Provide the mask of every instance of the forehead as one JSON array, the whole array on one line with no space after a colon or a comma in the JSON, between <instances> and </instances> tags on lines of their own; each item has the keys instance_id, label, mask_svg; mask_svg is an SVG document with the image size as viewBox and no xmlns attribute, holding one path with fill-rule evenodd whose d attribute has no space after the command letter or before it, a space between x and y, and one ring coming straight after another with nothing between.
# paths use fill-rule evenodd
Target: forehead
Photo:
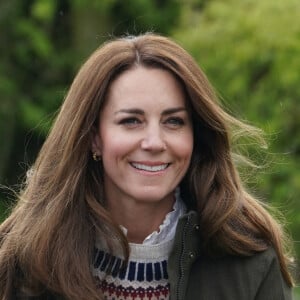
<instances>
[{"instance_id":1,"label":"forehead","mask_svg":"<svg viewBox=\"0 0 300 300\"><path fill-rule=\"evenodd\" d=\"M106 97L106 103L105 107L109 106L136 105L178 105L185 106L186 99L184 89L181 82L170 72L163 69L138 66L130 69L120 74L117 78L113 80L108 89Z\"/></svg>"}]
</instances>

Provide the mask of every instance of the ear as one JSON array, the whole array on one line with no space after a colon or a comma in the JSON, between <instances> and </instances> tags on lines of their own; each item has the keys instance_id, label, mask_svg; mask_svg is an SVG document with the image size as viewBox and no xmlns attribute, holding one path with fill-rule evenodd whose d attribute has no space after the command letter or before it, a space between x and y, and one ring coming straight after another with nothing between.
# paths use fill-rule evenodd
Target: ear
<instances>
[{"instance_id":1,"label":"ear","mask_svg":"<svg viewBox=\"0 0 300 300\"><path fill-rule=\"evenodd\" d=\"M91 149L92 153L96 153L99 156L101 156L102 152L102 144L100 136L99 129L93 127L91 133Z\"/></svg>"}]
</instances>

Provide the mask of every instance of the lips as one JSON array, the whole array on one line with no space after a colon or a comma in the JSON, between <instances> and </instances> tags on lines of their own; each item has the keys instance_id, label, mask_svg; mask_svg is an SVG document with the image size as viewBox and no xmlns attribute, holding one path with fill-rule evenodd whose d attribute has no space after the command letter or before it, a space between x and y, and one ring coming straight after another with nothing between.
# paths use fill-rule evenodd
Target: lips
<instances>
[{"instance_id":1,"label":"lips","mask_svg":"<svg viewBox=\"0 0 300 300\"><path fill-rule=\"evenodd\" d=\"M165 170L171 164L167 163L163 164L151 165L139 163L132 163L134 162L130 163L135 169L151 172L157 172Z\"/></svg>"}]
</instances>

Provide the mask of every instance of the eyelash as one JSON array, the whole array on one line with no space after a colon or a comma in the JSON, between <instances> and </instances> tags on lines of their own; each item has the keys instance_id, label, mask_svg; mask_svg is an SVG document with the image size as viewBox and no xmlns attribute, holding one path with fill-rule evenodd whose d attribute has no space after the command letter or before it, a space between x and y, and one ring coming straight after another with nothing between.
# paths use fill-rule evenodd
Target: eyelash
<instances>
[{"instance_id":1,"label":"eyelash","mask_svg":"<svg viewBox=\"0 0 300 300\"><path fill-rule=\"evenodd\" d=\"M133 125L140 124L141 122L138 118L134 117L127 117L129 118L125 118L119 121L119 124L122 125Z\"/></svg>"},{"instance_id":2,"label":"eyelash","mask_svg":"<svg viewBox=\"0 0 300 300\"><path fill-rule=\"evenodd\" d=\"M168 117L163 123L163 124L172 126L173 127L179 127L185 125L185 121L180 117ZM130 127L130 126L134 127L143 122L139 119L135 117L127 117L129 118L125 118L119 121L118 124Z\"/></svg>"},{"instance_id":3,"label":"eyelash","mask_svg":"<svg viewBox=\"0 0 300 300\"><path fill-rule=\"evenodd\" d=\"M167 119L164 123L170 124L174 126L181 126L185 124L184 120L182 118L178 117L171 117Z\"/></svg>"}]
</instances>

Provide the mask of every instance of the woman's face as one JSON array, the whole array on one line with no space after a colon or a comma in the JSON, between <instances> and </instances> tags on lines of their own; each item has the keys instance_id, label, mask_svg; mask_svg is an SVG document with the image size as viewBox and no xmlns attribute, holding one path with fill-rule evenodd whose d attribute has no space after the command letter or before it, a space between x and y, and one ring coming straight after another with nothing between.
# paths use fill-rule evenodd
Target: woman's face
<instances>
[{"instance_id":1,"label":"woman's face","mask_svg":"<svg viewBox=\"0 0 300 300\"><path fill-rule=\"evenodd\" d=\"M134 200L132 201L153 202L168 199L173 199L173 193L185 174L189 166L193 148L193 132L191 119L186 107L185 96L181 85L172 74L167 71L156 68L147 68L139 66L124 72L113 81L109 89L104 107L100 114L99 127L93 141L93 151L101 156L104 170L104 190L107 201Z\"/></svg>"}]
</instances>

